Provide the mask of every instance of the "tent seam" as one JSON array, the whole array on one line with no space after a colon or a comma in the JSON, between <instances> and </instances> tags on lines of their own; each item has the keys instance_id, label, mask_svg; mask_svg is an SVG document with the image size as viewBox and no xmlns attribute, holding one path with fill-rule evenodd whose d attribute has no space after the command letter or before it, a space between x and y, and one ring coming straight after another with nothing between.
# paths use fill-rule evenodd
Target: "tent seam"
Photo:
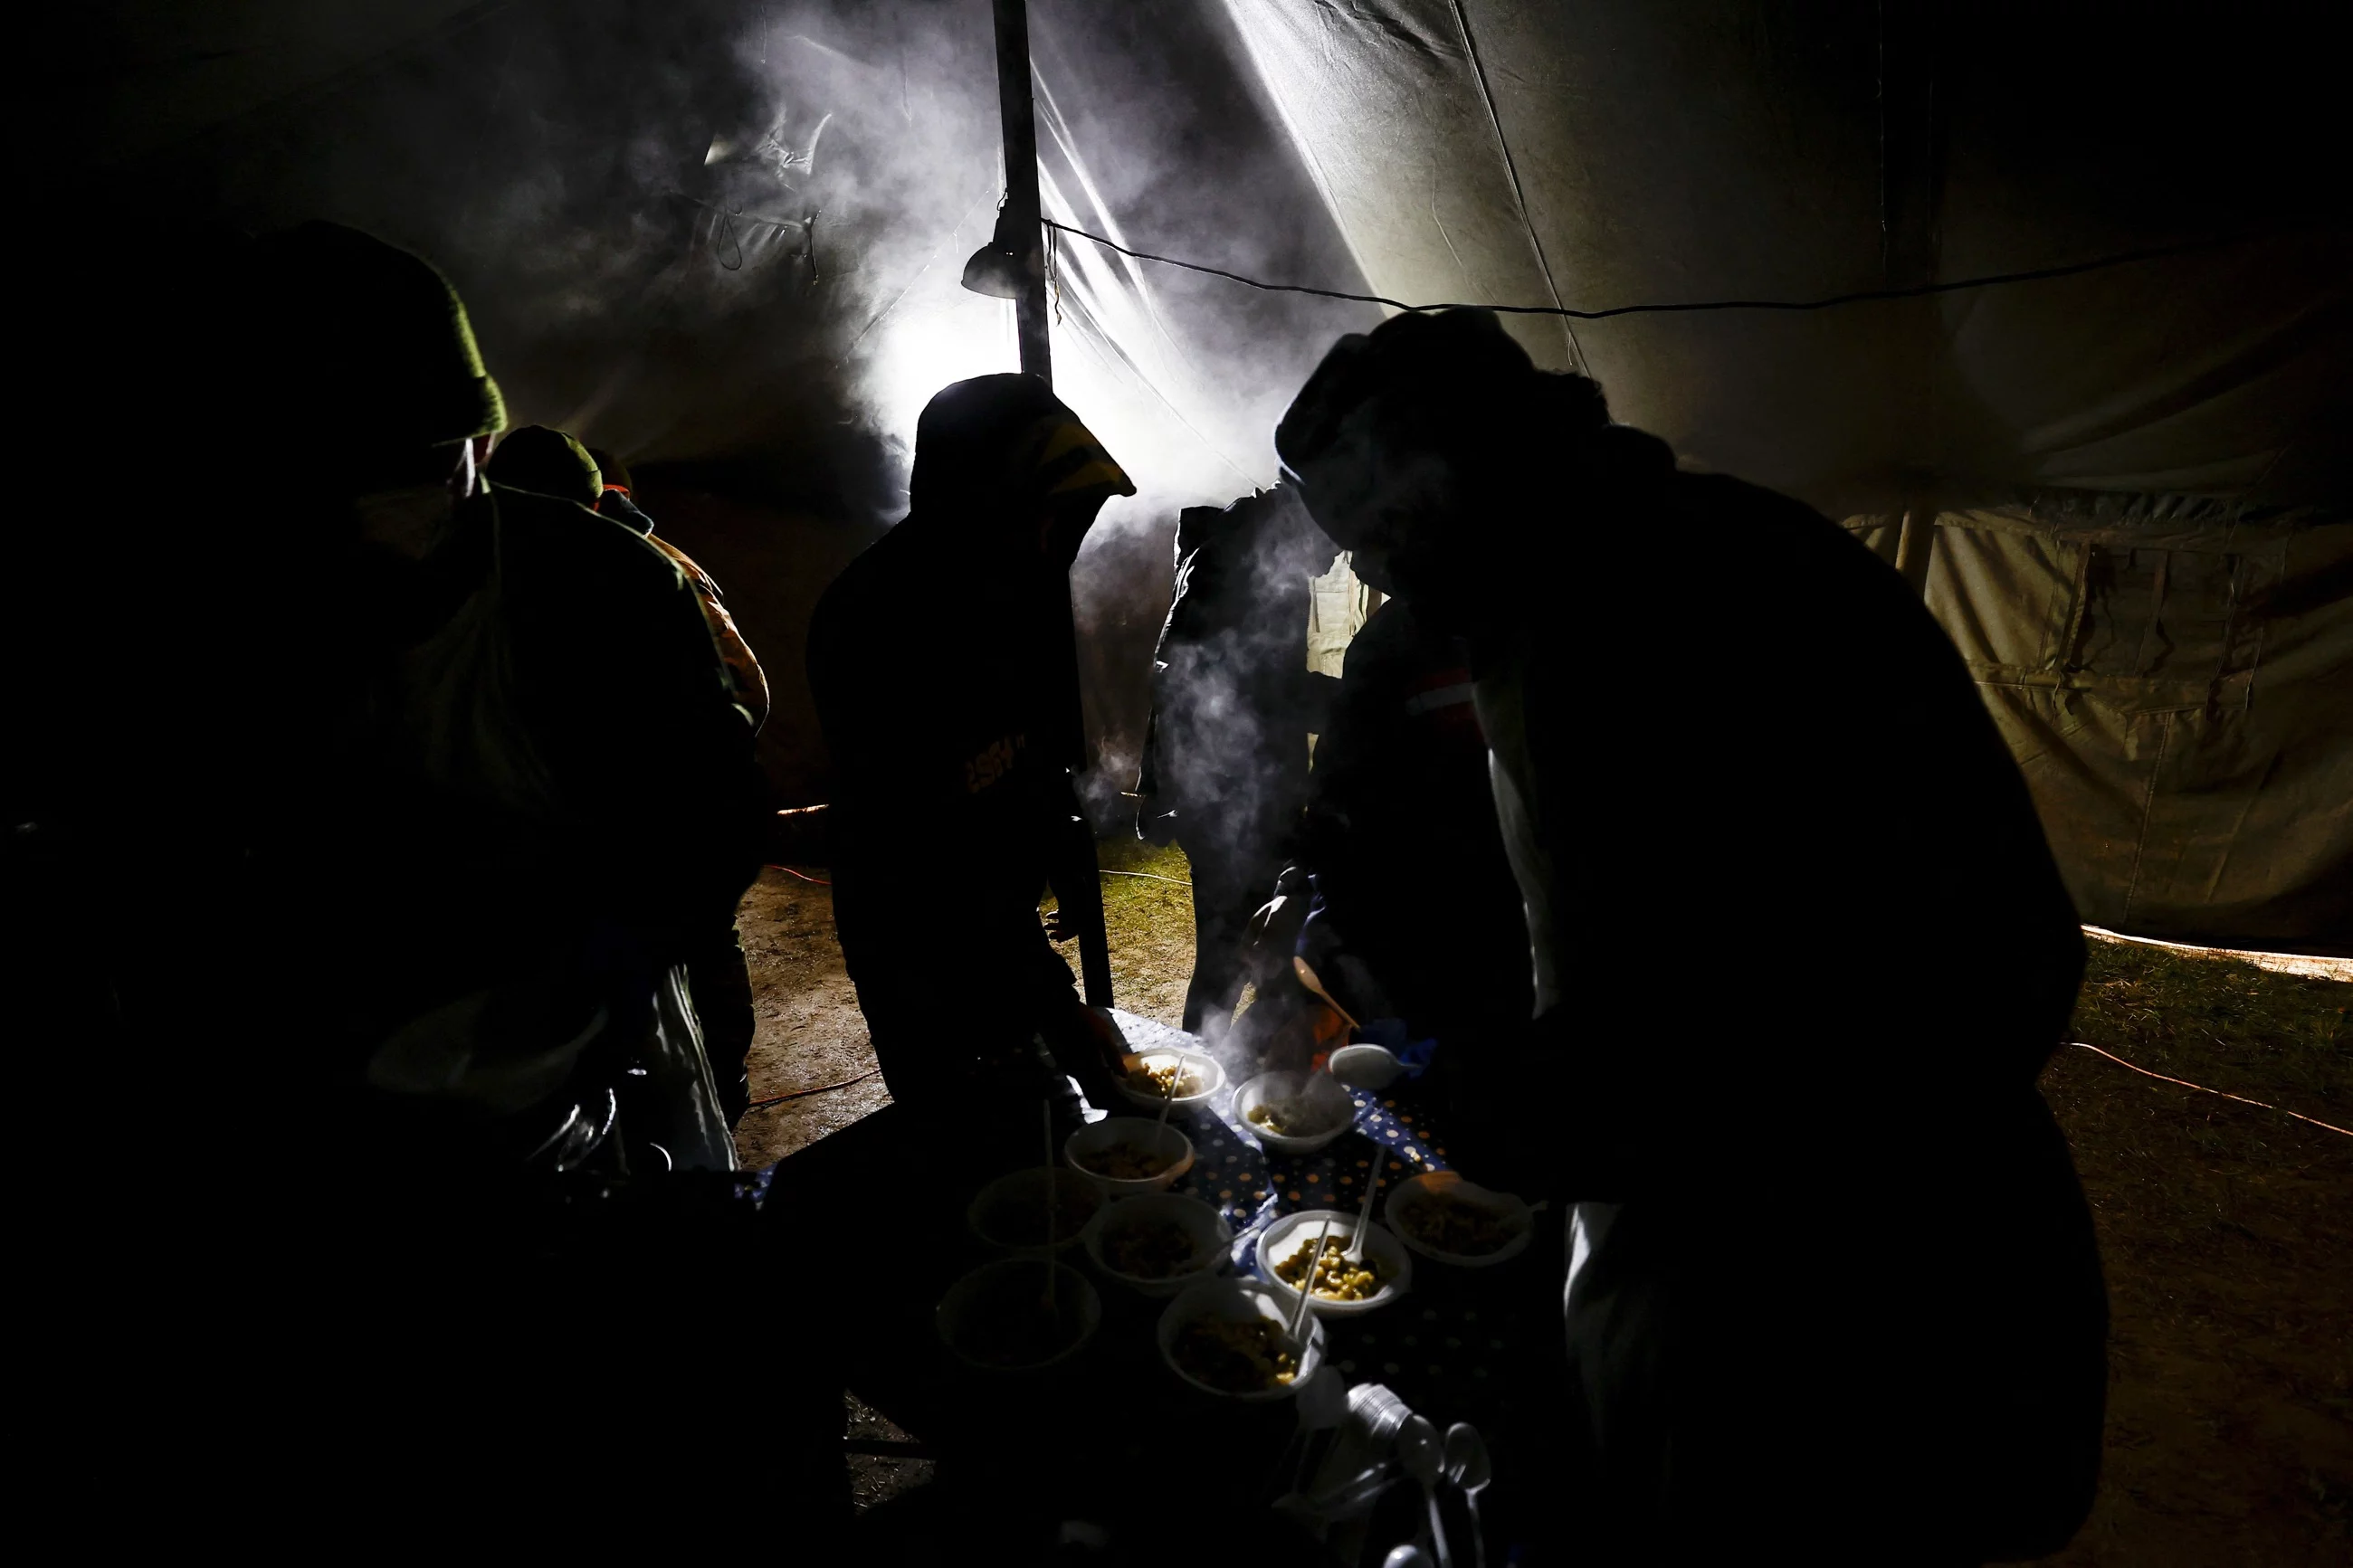
<instances>
[{"instance_id":1,"label":"tent seam","mask_svg":"<svg viewBox=\"0 0 2353 1568\"><path fill-rule=\"evenodd\" d=\"M1534 226L1515 163L1461 0L1450 0L1470 65L1486 109L1511 189L1549 296L1556 312L1566 310L1541 239ZM1572 320L1565 313L1559 316L1577 371L1590 378L1591 367L1576 335Z\"/></svg>"}]
</instances>

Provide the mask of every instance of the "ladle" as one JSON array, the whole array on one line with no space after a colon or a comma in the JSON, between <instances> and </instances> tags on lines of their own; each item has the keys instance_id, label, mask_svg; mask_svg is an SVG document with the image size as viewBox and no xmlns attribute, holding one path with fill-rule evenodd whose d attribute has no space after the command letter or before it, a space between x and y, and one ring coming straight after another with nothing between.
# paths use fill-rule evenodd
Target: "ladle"
<instances>
[{"instance_id":1,"label":"ladle","mask_svg":"<svg viewBox=\"0 0 2353 1568\"><path fill-rule=\"evenodd\" d=\"M1477 1494L1493 1481L1492 1463L1480 1433L1467 1423L1456 1423L1446 1431L1443 1447L1446 1477L1463 1493L1474 1533L1474 1561L1477 1568L1485 1568L1483 1526L1479 1515Z\"/></svg>"},{"instance_id":2,"label":"ladle","mask_svg":"<svg viewBox=\"0 0 2353 1568\"><path fill-rule=\"evenodd\" d=\"M1352 1030L1359 1030L1363 1026L1327 990L1314 969L1303 956L1293 956L1293 963L1294 973L1303 986L1331 1007Z\"/></svg>"},{"instance_id":3,"label":"ladle","mask_svg":"<svg viewBox=\"0 0 2353 1568\"><path fill-rule=\"evenodd\" d=\"M1437 1430L1427 1418L1417 1414L1407 1416L1398 1434L1398 1451L1405 1472L1421 1485L1425 1496L1430 1540L1438 1568L1452 1568L1438 1504L1436 1489L1442 1465L1441 1443Z\"/></svg>"}]
</instances>

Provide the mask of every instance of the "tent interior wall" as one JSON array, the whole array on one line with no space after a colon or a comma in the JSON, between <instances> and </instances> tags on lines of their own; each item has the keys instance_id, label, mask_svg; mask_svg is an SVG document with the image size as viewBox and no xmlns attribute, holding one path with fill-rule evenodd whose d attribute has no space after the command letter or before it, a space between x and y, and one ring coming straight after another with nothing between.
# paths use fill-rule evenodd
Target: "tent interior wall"
<instances>
[{"instance_id":1,"label":"tent interior wall","mask_svg":"<svg viewBox=\"0 0 2353 1568\"><path fill-rule=\"evenodd\" d=\"M2353 952L2353 245L2342 179L2348 133L2327 52L2286 47L2283 5L1914 3L1362 0L1346 6L1236 0L1031 0L1047 214L1146 249L1249 274L1404 300L1589 308L1732 300L1804 300L2138 256L2062 277L1817 309L1510 318L1539 363L1596 374L1619 417L1666 437L1686 461L1787 489L1906 567L1963 652L2024 767L2085 919L2152 937ZM822 799L827 778L798 664L809 609L828 578L900 512L914 412L945 381L1012 363L1008 308L956 289L957 264L988 232L1000 184L987 5L979 0L621 0L171 5L146 0L52 18L49 132L19 141L20 186L87 219L94 244L162 268L185 227L339 218L431 256L464 293L516 419L561 425L627 458L663 528L716 574L778 689L763 758L786 799ZM1136 477L1143 493L1108 512L1076 574L1099 801L1108 812L1137 743L1176 511L1272 482L1272 421L1333 336L1378 321L1375 307L1259 291L1056 237L1057 384ZM1655 583L1563 588L1652 595L1661 638L1675 636L1672 540Z\"/></svg>"}]
</instances>

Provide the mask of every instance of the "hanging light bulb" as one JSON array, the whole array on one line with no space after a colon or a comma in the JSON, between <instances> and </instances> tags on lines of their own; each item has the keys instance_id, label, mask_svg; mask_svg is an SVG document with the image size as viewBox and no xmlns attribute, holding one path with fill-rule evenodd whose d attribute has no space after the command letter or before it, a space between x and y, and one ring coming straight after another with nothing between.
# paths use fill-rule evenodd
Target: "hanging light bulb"
<instances>
[{"instance_id":1,"label":"hanging light bulb","mask_svg":"<svg viewBox=\"0 0 2353 1568\"><path fill-rule=\"evenodd\" d=\"M1026 283L1021 258L1011 236L1008 235L1008 209L1000 208L992 238L969 258L962 274L962 285L966 290L998 299L1019 300Z\"/></svg>"}]
</instances>

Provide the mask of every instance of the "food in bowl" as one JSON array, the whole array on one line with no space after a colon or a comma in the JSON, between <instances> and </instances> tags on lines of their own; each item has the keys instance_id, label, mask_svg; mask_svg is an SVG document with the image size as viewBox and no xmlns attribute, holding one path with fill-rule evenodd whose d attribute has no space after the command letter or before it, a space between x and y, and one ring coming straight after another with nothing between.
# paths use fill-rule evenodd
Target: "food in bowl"
<instances>
[{"instance_id":1,"label":"food in bowl","mask_svg":"<svg viewBox=\"0 0 2353 1568\"><path fill-rule=\"evenodd\" d=\"M1487 1206L1454 1196L1440 1188L1398 1209L1393 1222L1419 1244L1435 1251L1467 1258L1487 1257L1502 1250L1518 1238L1519 1230L1502 1214Z\"/></svg>"},{"instance_id":2,"label":"food in bowl","mask_svg":"<svg viewBox=\"0 0 2353 1568\"><path fill-rule=\"evenodd\" d=\"M971 1221L984 1240L997 1247L1017 1248L1060 1247L1075 1243L1103 1203L1098 1189L1077 1173L1055 1173L1047 1180L1045 1173L1034 1171L1004 1179L983 1193L972 1210Z\"/></svg>"},{"instance_id":3,"label":"food in bowl","mask_svg":"<svg viewBox=\"0 0 2353 1568\"><path fill-rule=\"evenodd\" d=\"M1331 1130L1337 1121L1327 1107L1315 1106L1305 1094L1288 1098L1264 1100L1250 1108L1246 1120L1275 1135L1288 1137L1313 1137Z\"/></svg>"},{"instance_id":4,"label":"food in bowl","mask_svg":"<svg viewBox=\"0 0 2353 1568\"><path fill-rule=\"evenodd\" d=\"M1277 1278L1295 1289L1300 1289L1313 1261L1314 1277L1311 1292L1315 1298L1338 1301L1366 1301L1380 1292L1384 1283L1379 1265L1368 1253L1352 1260L1347 1257L1348 1244L1343 1237L1326 1237L1319 1258L1315 1240L1307 1238L1293 1252L1275 1264L1273 1271Z\"/></svg>"},{"instance_id":5,"label":"food in bowl","mask_svg":"<svg viewBox=\"0 0 2353 1568\"><path fill-rule=\"evenodd\" d=\"M1199 1066L1176 1056L1144 1057L1126 1070L1127 1086L1137 1093L1163 1099L1182 1099L1201 1093L1208 1082Z\"/></svg>"},{"instance_id":6,"label":"food in bowl","mask_svg":"<svg viewBox=\"0 0 2353 1568\"><path fill-rule=\"evenodd\" d=\"M1242 1321L1200 1317L1178 1329L1169 1352L1183 1372L1203 1384L1231 1394L1249 1394L1290 1384L1298 1372L1298 1354L1280 1325L1262 1317Z\"/></svg>"},{"instance_id":7,"label":"food in bowl","mask_svg":"<svg viewBox=\"0 0 2353 1568\"><path fill-rule=\"evenodd\" d=\"M1200 1259L1193 1238L1179 1226L1163 1223L1124 1225L1107 1231L1102 1241L1103 1259L1113 1270L1134 1279L1152 1280L1168 1279L1195 1270Z\"/></svg>"},{"instance_id":8,"label":"food in bowl","mask_svg":"<svg viewBox=\"0 0 2353 1568\"><path fill-rule=\"evenodd\" d=\"M1043 1293L1005 1291L994 1295L985 1302L964 1331L961 1348L969 1358L987 1365L1008 1369L1034 1366L1054 1359L1085 1333L1086 1325L1078 1303L1066 1289L1050 1305Z\"/></svg>"},{"instance_id":9,"label":"food in bowl","mask_svg":"<svg viewBox=\"0 0 2353 1568\"><path fill-rule=\"evenodd\" d=\"M1148 1180L1167 1171L1178 1157L1129 1145L1114 1145L1081 1157L1072 1155L1073 1162L1082 1169L1099 1176L1124 1181Z\"/></svg>"}]
</instances>

